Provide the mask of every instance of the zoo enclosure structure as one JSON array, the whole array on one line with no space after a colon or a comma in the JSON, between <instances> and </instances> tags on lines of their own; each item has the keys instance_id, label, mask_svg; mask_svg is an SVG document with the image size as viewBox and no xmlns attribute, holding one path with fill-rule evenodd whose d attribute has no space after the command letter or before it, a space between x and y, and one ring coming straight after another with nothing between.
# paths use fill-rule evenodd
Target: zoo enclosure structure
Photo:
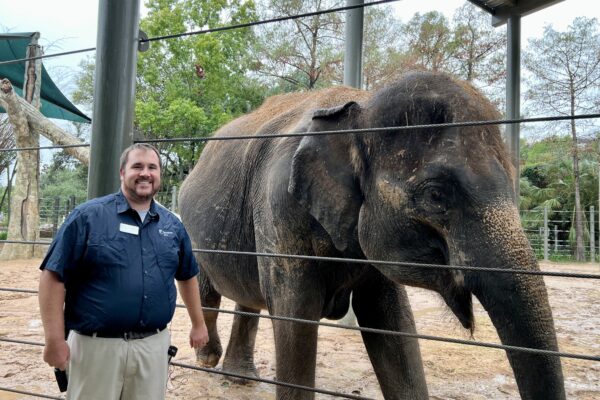
<instances>
[{"instance_id":1,"label":"zoo enclosure structure","mask_svg":"<svg viewBox=\"0 0 600 400\"><path fill-rule=\"evenodd\" d=\"M438 340L447 342L488 347L506 350L549 355L559 357L567 357L595 361L600 361L600 356L575 354L486 343L413 334L403 332L387 331L365 328L344 326L313 321L295 319L282 316L271 316L233 311L206 308L207 311L225 312L248 316L254 316L262 318L277 319L293 322L335 327L384 334L407 336L429 340ZM444 268L464 270L483 270L473 267L425 264L377 261L378 260L356 260L319 257L317 259L338 262L349 262L375 264L380 263L390 263L394 265L409 265L421 268ZM515 273L556 276L591 279L600 279L600 275L539 272L533 271L513 271L489 269L482 269L486 272L495 273ZM509 126L516 126L520 123L552 120L552 118L540 118L536 119L510 119L498 121L477 121L466 124L441 124L435 125L438 129L441 125L448 126L458 126L500 124L509 124ZM288 383L260 380L260 381L293 387L346 398L364 399L364 397L331 392L313 388L299 387ZM221 253L236 254L257 257L288 257L292 258L301 257L311 259L316 257L281 254L248 253L220 251ZM368 134L377 133L377 129L320 132L317 134ZM290 136L291 134L271 135L267 137L229 137L228 140L251 139L261 139ZM43 344L3 338L0 341L38 346ZM202 370L206 372L228 374L221 371L217 371L175 363L174 365ZM47 242L1 241L5 243L16 243L38 245L47 245ZM220 140L224 138L182 138L177 140L181 141L200 140ZM409 127L397 127L398 130L432 127L433 125L421 125ZM599 118L599 114L576 116L575 118ZM169 36L144 40L140 42L147 42L169 38ZM41 148L11 149L15 151L37 150ZM201 249L195 249L196 252L213 252L213 250ZM0 290L13 291L23 291L19 289L2 288ZM556 117L555 120L564 119L575 119L572 117ZM67 146L48 146L45 148L58 148ZM16 391L9 388L0 388L1 390ZM308 132L298 136L307 136L312 133ZM58 398L43 395L39 397ZM249 377L242 378L253 380L257 379ZM370 4L384 3L383 1ZM86 49L83 51L89 51L94 49ZM388 132L391 128L385 128ZM195 33L206 33L206 31ZM162 142L159 140L151 142ZM513 113L509 112L509 116Z\"/></svg>"}]
</instances>

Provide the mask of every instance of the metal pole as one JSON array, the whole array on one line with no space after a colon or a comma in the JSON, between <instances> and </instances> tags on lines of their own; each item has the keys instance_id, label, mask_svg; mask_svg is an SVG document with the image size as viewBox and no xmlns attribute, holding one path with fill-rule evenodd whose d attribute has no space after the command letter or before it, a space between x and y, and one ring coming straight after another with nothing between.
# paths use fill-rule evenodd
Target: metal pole
<instances>
[{"instance_id":1,"label":"metal pole","mask_svg":"<svg viewBox=\"0 0 600 400\"><path fill-rule=\"evenodd\" d=\"M554 225L554 251L556 255L558 252L558 229L557 225Z\"/></svg>"},{"instance_id":2,"label":"metal pole","mask_svg":"<svg viewBox=\"0 0 600 400\"><path fill-rule=\"evenodd\" d=\"M177 213L177 206L178 208L177 201L177 187L178 186L174 185L172 187L172 194L171 211L175 213Z\"/></svg>"},{"instance_id":3,"label":"metal pole","mask_svg":"<svg viewBox=\"0 0 600 400\"><path fill-rule=\"evenodd\" d=\"M115 192L119 187L119 158L122 151L132 143L133 119L139 24L139 0L99 0L94 96L95 100L93 110L89 175L88 180L88 198L93 198Z\"/></svg>"},{"instance_id":4,"label":"metal pole","mask_svg":"<svg viewBox=\"0 0 600 400\"><path fill-rule=\"evenodd\" d=\"M344 85L357 88L362 88L362 53L364 21L364 9L363 7L346 11L345 42L344 75ZM357 326L357 322L356 317L351 305L352 299L351 293L350 302L350 306L347 314L338 322L345 325ZM346 0L346 5L349 6L365 4L363 0Z\"/></svg>"},{"instance_id":5,"label":"metal pole","mask_svg":"<svg viewBox=\"0 0 600 400\"><path fill-rule=\"evenodd\" d=\"M362 55L363 33L364 9L362 7L346 11L345 42L344 77L344 84L356 88L361 88L362 84ZM351 6L364 4L364 0L346 0L346 5Z\"/></svg>"},{"instance_id":6,"label":"metal pole","mask_svg":"<svg viewBox=\"0 0 600 400\"><path fill-rule=\"evenodd\" d=\"M511 15L507 21L507 70L506 93L506 118L511 119L516 119L520 118L520 87L521 73L520 69L521 41L521 18L517 15ZM506 143L511 155L516 174L515 186L516 202L518 205L520 192L519 186L520 174L519 161L520 145L519 141L520 137L520 124L510 124L506 126Z\"/></svg>"},{"instance_id":7,"label":"metal pole","mask_svg":"<svg viewBox=\"0 0 600 400\"><path fill-rule=\"evenodd\" d=\"M595 233L594 210L594 206L590 206L590 253L591 263L595 262Z\"/></svg>"},{"instance_id":8,"label":"metal pole","mask_svg":"<svg viewBox=\"0 0 600 400\"><path fill-rule=\"evenodd\" d=\"M548 261L548 238L549 234L548 223L548 208L549 207L545 206L544 211L544 219L543 236L544 261Z\"/></svg>"}]
</instances>

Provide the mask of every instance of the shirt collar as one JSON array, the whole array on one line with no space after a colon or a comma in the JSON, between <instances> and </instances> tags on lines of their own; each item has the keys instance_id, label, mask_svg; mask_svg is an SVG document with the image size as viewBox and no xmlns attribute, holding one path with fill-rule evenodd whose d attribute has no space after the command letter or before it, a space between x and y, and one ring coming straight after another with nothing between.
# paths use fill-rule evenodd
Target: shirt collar
<instances>
[{"instance_id":1,"label":"shirt collar","mask_svg":"<svg viewBox=\"0 0 600 400\"><path fill-rule=\"evenodd\" d=\"M126 212L131 209L134 210L130 206L126 198L120 189L115 196L116 200L117 212L120 214ZM158 212L158 208L153 198L151 201L150 208L148 212L148 215L153 218L158 218L159 214Z\"/></svg>"}]
</instances>

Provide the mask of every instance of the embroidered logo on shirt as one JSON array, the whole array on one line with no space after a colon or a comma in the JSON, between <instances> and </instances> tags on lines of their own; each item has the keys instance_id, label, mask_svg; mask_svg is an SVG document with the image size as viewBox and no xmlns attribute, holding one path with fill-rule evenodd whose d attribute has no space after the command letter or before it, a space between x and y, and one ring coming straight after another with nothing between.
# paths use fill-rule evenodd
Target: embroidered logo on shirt
<instances>
[{"instance_id":1,"label":"embroidered logo on shirt","mask_svg":"<svg viewBox=\"0 0 600 400\"><path fill-rule=\"evenodd\" d=\"M175 233L171 231L167 231L160 229L158 231L160 235L161 235L168 238L176 236L175 235Z\"/></svg>"}]
</instances>

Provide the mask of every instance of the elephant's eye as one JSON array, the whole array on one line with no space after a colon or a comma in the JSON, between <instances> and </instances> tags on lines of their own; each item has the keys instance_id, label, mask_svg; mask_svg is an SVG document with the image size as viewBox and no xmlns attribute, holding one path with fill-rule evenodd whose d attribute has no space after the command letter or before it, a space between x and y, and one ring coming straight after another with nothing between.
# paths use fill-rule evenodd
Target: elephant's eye
<instances>
[{"instance_id":1,"label":"elephant's eye","mask_svg":"<svg viewBox=\"0 0 600 400\"><path fill-rule=\"evenodd\" d=\"M423 196L424 205L427 212L436 213L445 213L449 206L449 196L444 187L440 187L439 185L432 185L427 187L424 191Z\"/></svg>"},{"instance_id":2,"label":"elephant's eye","mask_svg":"<svg viewBox=\"0 0 600 400\"><path fill-rule=\"evenodd\" d=\"M433 188L429 190L430 199L434 202L440 202L443 200L443 196L442 192L439 189Z\"/></svg>"}]
</instances>

